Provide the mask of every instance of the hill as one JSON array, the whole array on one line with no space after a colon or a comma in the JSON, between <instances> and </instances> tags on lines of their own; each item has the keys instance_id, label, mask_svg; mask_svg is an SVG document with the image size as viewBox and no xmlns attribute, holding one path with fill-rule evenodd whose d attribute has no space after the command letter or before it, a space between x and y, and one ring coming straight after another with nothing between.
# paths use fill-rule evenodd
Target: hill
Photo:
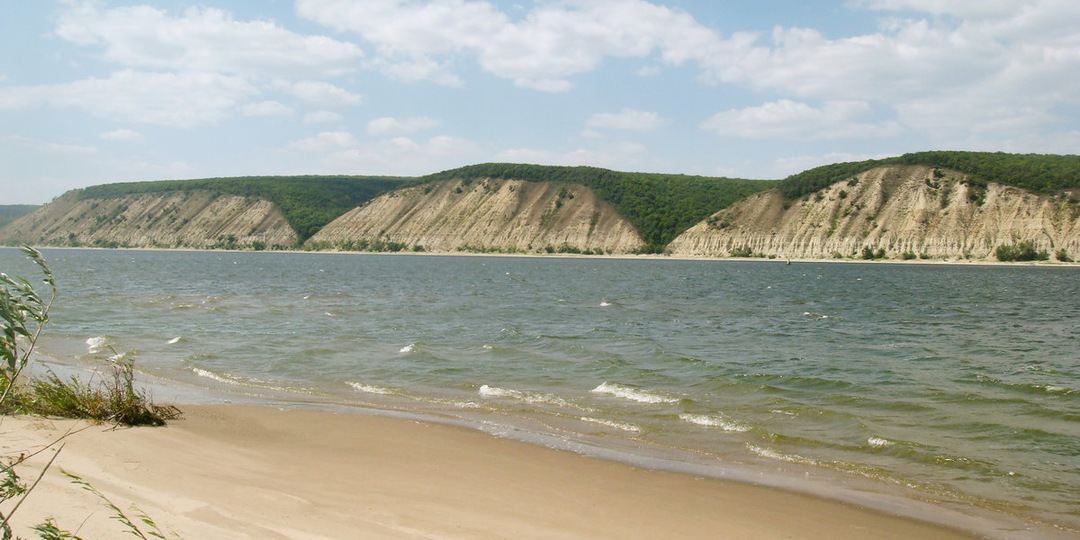
<instances>
[{"instance_id":1,"label":"hill","mask_svg":"<svg viewBox=\"0 0 1080 540\"><path fill-rule=\"evenodd\" d=\"M75 192L79 199L115 199L134 194L157 194L182 191L204 191L218 195L230 195L266 200L276 205L297 235L299 242L303 242L329 222L374 197L398 187L407 179L399 177L373 176L252 176L246 177L119 183L92 186Z\"/></svg>"},{"instance_id":2,"label":"hill","mask_svg":"<svg viewBox=\"0 0 1080 540\"><path fill-rule=\"evenodd\" d=\"M520 180L530 182L579 184L590 189L598 198L611 204L615 210L632 224L645 244L640 250L652 253L661 252L668 243L689 227L736 201L775 185L773 181L750 180L668 174L619 172L595 167L568 167L494 163L488 163L446 171L420 178L414 182L419 184L448 180L461 180L465 182L480 179Z\"/></svg>"},{"instance_id":3,"label":"hill","mask_svg":"<svg viewBox=\"0 0 1080 540\"><path fill-rule=\"evenodd\" d=\"M37 205L0 205L0 229L9 223L10 223L23 216L29 214L41 206Z\"/></svg>"},{"instance_id":4,"label":"hill","mask_svg":"<svg viewBox=\"0 0 1080 540\"><path fill-rule=\"evenodd\" d=\"M1080 258L1080 201L1070 192L1039 193L1004 183L973 181L968 173L925 165L878 164L868 170L854 174L855 167L840 166L824 168L846 179L793 200L785 196L783 188L756 194L729 207L688 230L668 247L673 254L684 256L762 256L786 258L856 258L996 260L997 248L1029 244L1034 250L1061 260Z\"/></svg>"}]
</instances>

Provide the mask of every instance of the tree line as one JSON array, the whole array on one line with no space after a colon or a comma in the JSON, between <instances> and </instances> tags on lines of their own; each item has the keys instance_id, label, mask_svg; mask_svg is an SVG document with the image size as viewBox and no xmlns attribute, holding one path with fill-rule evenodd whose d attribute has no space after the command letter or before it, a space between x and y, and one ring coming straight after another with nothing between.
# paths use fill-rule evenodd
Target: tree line
<instances>
[{"instance_id":1,"label":"tree line","mask_svg":"<svg viewBox=\"0 0 1080 540\"><path fill-rule=\"evenodd\" d=\"M928 151L908 154L890 158L833 164L815 168L792 175L780 181L777 187L786 199L796 199L828 187L833 184L874 168L889 165L920 165L954 170L968 175L970 182L980 186L992 182L1018 187L1037 193L1053 193L1065 190L1080 189L1080 155L1025 154L957 151Z\"/></svg>"}]
</instances>

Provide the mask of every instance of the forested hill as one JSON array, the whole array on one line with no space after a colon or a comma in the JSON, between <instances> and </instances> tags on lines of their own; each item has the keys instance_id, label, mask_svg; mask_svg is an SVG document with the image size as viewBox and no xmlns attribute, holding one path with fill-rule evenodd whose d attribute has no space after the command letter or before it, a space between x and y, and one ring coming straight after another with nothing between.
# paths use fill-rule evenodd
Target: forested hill
<instances>
[{"instance_id":1,"label":"forested hill","mask_svg":"<svg viewBox=\"0 0 1080 540\"><path fill-rule=\"evenodd\" d=\"M914 153L883 159L833 164L815 168L790 176L779 183L778 188L786 199L795 199L815 192L874 168L890 165L920 165L953 170L968 175L967 182L973 185L985 187L988 181L1022 188L1035 193L1046 194L1064 190L1080 189L1080 155L1023 154L953 151L931 151Z\"/></svg>"},{"instance_id":2,"label":"forested hill","mask_svg":"<svg viewBox=\"0 0 1080 540\"><path fill-rule=\"evenodd\" d=\"M37 205L0 205L0 228L18 218L28 214L40 207Z\"/></svg>"},{"instance_id":3,"label":"forested hill","mask_svg":"<svg viewBox=\"0 0 1080 540\"><path fill-rule=\"evenodd\" d=\"M731 204L752 194L776 186L776 181L751 180L669 174L619 172L601 168L529 165L502 163L487 163L445 171L417 179L409 184L419 184L445 180L460 179L464 182L485 178L545 182L581 184L591 189L600 198L612 204L620 214L634 226L646 244L644 252L660 252L673 239L688 228Z\"/></svg>"},{"instance_id":4,"label":"forested hill","mask_svg":"<svg viewBox=\"0 0 1080 540\"><path fill-rule=\"evenodd\" d=\"M116 198L134 194L197 190L209 191L215 193L260 198L275 203L302 242L308 238L332 220L379 195L397 188L409 178L380 176L252 176L246 177L116 183L89 187L77 191L79 197L84 199L101 198Z\"/></svg>"}]
</instances>

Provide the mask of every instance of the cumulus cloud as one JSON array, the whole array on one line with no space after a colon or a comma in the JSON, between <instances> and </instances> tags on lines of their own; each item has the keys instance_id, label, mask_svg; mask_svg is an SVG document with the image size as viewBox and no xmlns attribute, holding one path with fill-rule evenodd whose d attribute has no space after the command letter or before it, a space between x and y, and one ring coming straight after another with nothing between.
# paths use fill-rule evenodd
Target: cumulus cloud
<instances>
[{"instance_id":1,"label":"cumulus cloud","mask_svg":"<svg viewBox=\"0 0 1080 540\"><path fill-rule=\"evenodd\" d=\"M306 113L303 118L303 122L306 124L329 123L339 123L345 120L341 114L332 111L322 110Z\"/></svg>"},{"instance_id":2,"label":"cumulus cloud","mask_svg":"<svg viewBox=\"0 0 1080 540\"><path fill-rule=\"evenodd\" d=\"M478 151L476 145L467 139L440 135L432 137L425 141L417 141L405 136L399 136L373 141L364 141L346 131L321 132L320 134L293 142L291 148L316 155L328 170L358 170L369 174L374 170L382 170L391 165L398 174L402 174L402 167L414 174L425 174L440 167L447 168L447 162L459 166L462 160L466 161Z\"/></svg>"},{"instance_id":3,"label":"cumulus cloud","mask_svg":"<svg viewBox=\"0 0 1080 540\"><path fill-rule=\"evenodd\" d=\"M393 136L408 135L420 131L433 128L440 125L439 121L426 117L395 118L391 117L384 117L371 120L367 125L367 134L375 136Z\"/></svg>"},{"instance_id":4,"label":"cumulus cloud","mask_svg":"<svg viewBox=\"0 0 1080 540\"><path fill-rule=\"evenodd\" d=\"M73 107L80 108L95 116L121 122L157 124L178 127L189 127L214 123L228 116L231 110L248 97L259 93L258 89L242 78L210 73L148 73L124 69L105 78L93 77L67 83L44 85L0 88L0 109L28 108L46 105L56 107Z\"/></svg>"},{"instance_id":5,"label":"cumulus cloud","mask_svg":"<svg viewBox=\"0 0 1080 540\"><path fill-rule=\"evenodd\" d=\"M277 101L262 101L262 102L247 104L240 108L240 113L249 116L289 116L293 114L293 110Z\"/></svg>"},{"instance_id":6,"label":"cumulus cloud","mask_svg":"<svg viewBox=\"0 0 1080 540\"><path fill-rule=\"evenodd\" d=\"M691 57L695 48L708 43L712 48L719 39L713 31L698 24L685 12L641 0L571 1L539 4L517 23L490 2L478 0L453 0L429 2L403 2L395 0L378 0L359 3L346 0L298 0L296 7L300 15L336 30L356 33L375 47L377 54L373 64L396 77L457 85L462 81L452 70L459 56L474 59L483 70L522 87L549 92L564 92L573 87L568 77L596 69L605 57L645 57L657 52L668 62L677 63Z\"/></svg>"},{"instance_id":7,"label":"cumulus cloud","mask_svg":"<svg viewBox=\"0 0 1080 540\"><path fill-rule=\"evenodd\" d=\"M667 124L667 120L655 112L648 112L631 109L624 109L618 113L595 113L587 120L586 125L590 128L601 128L645 132L654 130Z\"/></svg>"},{"instance_id":8,"label":"cumulus cloud","mask_svg":"<svg viewBox=\"0 0 1080 540\"><path fill-rule=\"evenodd\" d=\"M297 97L309 102L327 106L344 106L362 103L363 97L330 83L312 80L304 80L293 83L285 82L277 85Z\"/></svg>"},{"instance_id":9,"label":"cumulus cloud","mask_svg":"<svg viewBox=\"0 0 1080 540\"><path fill-rule=\"evenodd\" d=\"M98 138L111 141L124 142L139 143L144 142L145 138L143 135L136 131L129 129L120 128L115 130L100 133Z\"/></svg>"},{"instance_id":10,"label":"cumulus cloud","mask_svg":"<svg viewBox=\"0 0 1080 540\"><path fill-rule=\"evenodd\" d=\"M873 111L868 103L859 101L829 101L819 108L803 103L784 99L759 106L728 110L717 114L702 123L701 128L725 136L755 139L780 139L813 140L851 138L886 137L899 133L902 128L895 122L872 123L865 121L873 117Z\"/></svg>"},{"instance_id":11,"label":"cumulus cloud","mask_svg":"<svg viewBox=\"0 0 1080 540\"><path fill-rule=\"evenodd\" d=\"M270 75L293 77L334 76L356 70L363 52L357 45L321 36L306 36L295 33L269 21L237 21L227 12L212 8L187 8L179 17L146 5L105 8L100 2L79 2L71 5L60 14L54 34L77 45L103 47L103 58L126 67L202 71L261 76Z\"/></svg>"}]
</instances>

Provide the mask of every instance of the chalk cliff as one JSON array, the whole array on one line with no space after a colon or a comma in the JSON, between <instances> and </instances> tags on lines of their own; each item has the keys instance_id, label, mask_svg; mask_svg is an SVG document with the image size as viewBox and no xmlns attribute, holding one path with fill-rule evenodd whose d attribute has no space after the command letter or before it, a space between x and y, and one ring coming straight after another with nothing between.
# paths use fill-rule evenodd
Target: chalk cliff
<instances>
[{"instance_id":1,"label":"chalk cliff","mask_svg":"<svg viewBox=\"0 0 1080 540\"><path fill-rule=\"evenodd\" d=\"M758 193L719 212L680 235L668 246L671 254L681 256L728 256L734 253L797 258L826 258L858 256L864 248L882 249L889 258L901 258L905 253L925 258L993 260L996 247L1031 240L1039 250L1055 253L1063 248L1072 259L1080 258L1080 207L1070 195L1038 195L1019 188L993 183L983 186L968 184L964 174L925 166L890 166L875 168L795 201L786 201L776 189Z\"/></svg>"},{"instance_id":2,"label":"chalk cliff","mask_svg":"<svg viewBox=\"0 0 1080 540\"><path fill-rule=\"evenodd\" d=\"M171 191L160 193L137 194L105 199L81 198L77 192L69 192L28 215L19 219L0 230L0 240L47 245L122 247L197 248L267 248L296 246L297 236L276 206L266 200L200 191Z\"/></svg>"},{"instance_id":3,"label":"chalk cliff","mask_svg":"<svg viewBox=\"0 0 1080 540\"><path fill-rule=\"evenodd\" d=\"M643 242L632 226L608 203L597 198L591 190L581 185L494 179L468 181L448 180L397 190L376 198L331 222L307 242L312 246L342 249L381 242L404 245L405 249L422 249L428 252L477 251L481 252L532 253L558 251L604 253L628 253L640 248Z\"/></svg>"}]
</instances>

